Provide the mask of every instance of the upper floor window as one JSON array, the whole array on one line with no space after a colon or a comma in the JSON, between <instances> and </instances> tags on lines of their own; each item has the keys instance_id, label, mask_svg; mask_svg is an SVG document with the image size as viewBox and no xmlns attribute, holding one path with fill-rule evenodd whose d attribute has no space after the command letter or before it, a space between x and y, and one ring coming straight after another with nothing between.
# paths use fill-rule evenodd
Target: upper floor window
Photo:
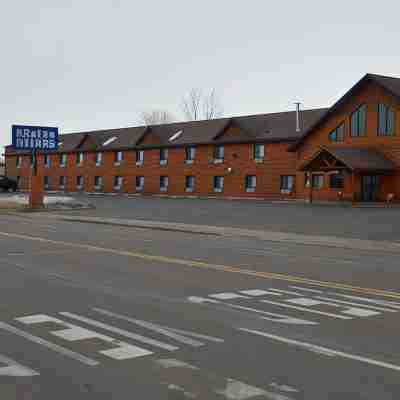
<instances>
[{"instance_id":1,"label":"upper floor window","mask_svg":"<svg viewBox=\"0 0 400 400\"><path fill-rule=\"evenodd\" d=\"M334 142L343 141L344 139L345 130L345 126L344 123L342 123L335 129L329 133L329 140Z\"/></svg>"},{"instance_id":2,"label":"upper floor window","mask_svg":"<svg viewBox=\"0 0 400 400\"><path fill-rule=\"evenodd\" d=\"M65 153L61 154L60 155L60 167L65 167L67 163L67 154L63 154Z\"/></svg>"},{"instance_id":3,"label":"upper floor window","mask_svg":"<svg viewBox=\"0 0 400 400\"><path fill-rule=\"evenodd\" d=\"M116 153L115 151L114 158L114 164L119 165L123 160L123 152L121 151L117 151Z\"/></svg>"},{"instance_id":4,"label":"upper floor window","mask_svg":"<svg viewBox=\"0 0 400 400\"><path fill-rule=\"evenodd\" d=\"M77 156L76 161L77 165L81 165L83 163L84 159L84 153L80 152L76 154L78 155Z\"/></svg>"},{"instance_id":5,"label":"upper floor window","mask_svg":"<svg viewBox=\"0 0 400 400\"><path fill-rule=\"evenodd\" d=\"M366 133L367 117L367 107L364 103L364 105L360 106L356 111L351 114L351 136L353 137L366 136L367 132Z\"/></svg>"},{"instance_id":6,"label":"upper floor window","mask_svg":"<svg viewBox=\"0 0 400 400\"><path fill-rule=\"evenodd\" d=\"M165 148L161 148L160 151L160 165L166 165L168 161L168 149Z\"/></svg>"},{"instance_id":7,"label":"upper floor window","mask_svg":"<svg viewBox=\"0 0 400 400\"><path fill-rule=\"evenodd\" d=\"M103 153L101 152L97 152L95 156L96 166L100 166L102 163Z\"/></svg>"},{"instance_id":8,"label":"upper floor window","mask_svg":"<svg viewBox=\"0 0 400 400\"><path fill-rule=\"evenodd\" d=\"M44 166L48 168L51 166L51 162L50 157L48 154L44 154Z\"/></svg>"},{"instance_id":9,"label":"upper floor window","mask_svg":"<svg viewBox=\"0 0 400 400\"><path fill-rule=\"evenodd\" d=\"M17 156L16 159L16 167L19 168L22 166L22 156Z\"/></svg>"},{"instance_id":10,"label":"upper floor window","mask_svg":"<svg viewBox=\"0 0 400 400\"><path fill-rule=\"evenodd\" d=\"M264 144L255 144L253 148L253 156L254 160L258 160L262 161L264 158L265 152L265 148Z\"/></svg>"},{"instance_id":11,"label":"upper floor window","mask_svg":"<svg viewBox=\"0 0 400 400\"><path fill-rule=\"evenodd\" d=\"M378 107L378 135L383 136L391 136L395 135L395 111L384 104L380 103Z\"/></svg>"},{"instance_id":12,"label":"upper floor window","mask_svg":"<svg viewBox=\"0 0 400 400\"><path fill-rule=\"evenodd\" d=\"M185 148L186 156L186 163L190 164L191 162L192 164L195 158L196 148L193 146L189 146Z\"/></svg>"},{"instance_id":13,"label":"upper floor window","mask_svg":"<svg viewBox=\"0 0 400 400\"><path fill-rule=\"evenodd\" d=\"M142 165L144 161L144 150L137 150L136 153L136 165Z\"/></svg>"},{"instance_id":14,"label":"upper floor window","mask_svg":"<svg viewBox=\"0 0 400 400\"><path fill-rule=\"evenodd\" d=\"M216 145L214 149L214 161L217 162L222 162L224 159L224 146L222 145Z\"/></svg>"}]
</instances>

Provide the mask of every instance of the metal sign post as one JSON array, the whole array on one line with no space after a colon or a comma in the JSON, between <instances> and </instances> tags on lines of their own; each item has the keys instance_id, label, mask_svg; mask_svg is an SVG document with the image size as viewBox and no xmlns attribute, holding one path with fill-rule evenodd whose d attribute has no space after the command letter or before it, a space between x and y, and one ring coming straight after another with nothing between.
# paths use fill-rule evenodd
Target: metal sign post
<instances>
[{"instance_id":1,"label":"metal sign post","mask_svg":"<svg viewBox=\"0 0 400 400\"><path fill-rule=\"evenodd\" d=\"M12 144L15 150L30 151L32 158L31 190L29 203L31 208L42 208L44 205L43 201L44 195L44 186L43 177L40 173L38 166L38 152L44 153L50 151L54 151L58 149L58 128L50 127L41 127L17 125L12 125Z\"/></svg>"}]
</instances>

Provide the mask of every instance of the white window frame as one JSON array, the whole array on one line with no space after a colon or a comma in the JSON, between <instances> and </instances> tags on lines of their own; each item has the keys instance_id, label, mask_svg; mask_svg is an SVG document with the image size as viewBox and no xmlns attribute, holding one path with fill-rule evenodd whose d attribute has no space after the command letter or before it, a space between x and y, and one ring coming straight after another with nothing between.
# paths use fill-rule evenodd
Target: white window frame
<instances>
[{"instance_id":1,"label":"white window frame","mask_svg":"<svg viewBox=\"0 0 400 400\"><path fill-rule=\"evenodd\" d=\"M169 154L168 153L168 149L164 148L162 149L160 149L160 165L163 166L167 165L168 163L168 158ZM161 154L162 152L166 152L164 153L165 155L165 159L161 159Z\"/></svg>"},{"instance_id":2,"label":"white window frame","mask_svg":"<svg viewBox=\"0 0 400 400\"><path fill-rule=\"evenodd\" d=\"M97 190L101 190L103 187L103 177L101 176L95 176L94 183L94 189ZM100 184L96 184L96 178L99 178L100 182Z\"/></svg>"},{"instance_id":3,"label":"white window frame","mask_svg":"<svg viewBox=\"0 0 400 400\"><path fill-rule=\"evenodd\" d=\"M60 156L60 166L61 168L65 168L67 166L67 162L68 158L66 153L61 153Z\"/></svg>"},{"instance_id":4,"label":"white window frame","mask_svg":"<svg viewBox=\"0 0 400 400\"><path fill-rule=\"evenodd\" d=\"M185 191L190 193L194 192L195 188L195 177L193 176L186 176L185 181ZM192 178L189 180L192 180L193 184L192 186L187 186L188 180L188 178Z\"/></svg>"},{"instance_id":5,"label":"white window frame","mask_svg":"<svg viewBox=\"0 0 400 400\"><path fill-rule=\"evenodd\" d=\"M84 160L85 156L84 158L84 153L82 152L78 152L77 155L77 166L79 167L83 165Z\"/></svg>"},{"instance_id":6,"label":"white window frame","mask_svg":"<svg viewBox=\"0 0 400 400\"><path fill-rule=\"evenodd\" d=\"M253 154L255 162L263 162L265 157L265 145L261 143L255 143L253 149ZM262 154L258 156L256 150L259 146L262 150L261 152Z\"/></svg>"},{"instance_id":7,"label":"white window frame","mask_svg":"<svg viewBox=\"0 0 400 400\"><path fill-rule=\"evenodd\" d=\"M168 190L169 183L169 179L168 176L162 175L164 176L160 176L160 192L167 192ZM166 182L166 185L162 186L161 184L163 179L165 185Z\"/></svg>"},{"instance_id":8,"label":"white window frame","mask_svg":"<svg viewBox=\"0 0 400 400\"><path fill-rule=\"evenodd\" d=\"M138 166L142 166L144 163L144 150L137 150L136 153L136 165Z\"/></svg>"},{"instance_id":9,"label":"white window frame","mask_svg":"<svg viewBox=\"0 0 400 400\"><path fill-rule=\"evenodd\" d=\"M96 152L95 160L96 162L96 166L98 167L102 165L103 157L103 153L101 152Z\"/></svg>"},{"instance_id":10,"label":"white window frame","mask_svg":"<svg viewBox=\"0 0 400 400\"><path fill-rule=\"evenodd\" d=\"M59 179L59 187L62 191L63 190L66 188L67 184L67 177L65 176L60 176Z\"/></svg>"},{"instance_id":11,"label":"white window frame","mask_svg":"<svg viewBox=\"0 0 400 400\"><path fill-rule=\"evenodd\" d=\"M218 193L222 193L224 189L224 177L222 176L214 176L213 180L214 192ZM222 182L222 184L219 188L219 186L215 186L216 181ZM220 179L215 179L218 178Z\"/></svg>"},{"instance_id":12,"label":"white window frame","mask_svg":"<svg viewBox=\"0 0 400 400\"><path fill-rule=\"evenodd\" d=\"M224 162L225 154L225 149L224 145L215 145L214 152L214 164L222 163ZM222 152L221 151L217 151L217 149L222 149ZM220 156L221 154L216 154L218 153L222 153L222 156L221 158Z\"/></svg>"},{"instance_id":13,"label":"white window frame","mask_svg":"<svg viewBox=\"0 0 400 400\"><path fill-rule=\"evenodd\" d=\"M117 175L118 176L114 176L114 186L113 184L114 190L118 190L118 191L122 190L123 186L123 176Z\"/></svg>"},{"instance_id":14,"label":"white window frame","mask_svg":"<svg viewBox=\"0 0 400 400\"><path fill-rule=\"evenodd\" d=\"M117 151L115 154L115 156L114 165L119 166L123 161L124 157L123 155L123 151Z\"/></svg>"},{"instance_id":15,"label":"white window frame","mask_svg":"<svg viewBox=\"0 0 400 400\"><path fill-rule=\"evenodd\" d=\"M253 193L256 191L257 183L257 176L255 175L246 175L245 179L245 183L246 187L245 188L247 193ZM248 178L252 178L250 179L254 185L248 186ZM253 183L253 178L254 178L254 182Z\"/></svg>"},{"instance_id":16,"label":"white window frame","mask_svg":"<svg viewBox=\"0 0 400 400\"><path fill-rule=\"evenodd\" d=\"M294 186L294 176L292 175L281 175L280 182L281 187L280 188L280 192L283 194L288 194L292 193ZM282 178L285 178L283 177L287 178L288 184L286 188L282 187Z\"/></svg>"},{"instance_id":17,"label":"white window frame","mask_svg":"<svg viewBox=\"0 0 400 400\"><path fill-rule=\"evenodd\" d=\"M144 188L144 176L136 176L135 179L135 183L136 191L139 192L143 192ZM138 187L137 184L137 178L139 178L140 185Z\"/></svg>"},{"instance_id":18,"label":"white window frame","mask_svg":"<svg viewBox=\"0 0 400 400\"><path fill-rule=\"evenodd\" d=\"M196 147L194 146L187 146L185 149L185 163L188 164L193 164L196 156ZM188 155L190 155L190 158L188 158Z\"/></svg>"},{"instance_id":19,"label":"white window frame","mask_svg":"<svg viewBox=\"0 0 400 400\"><path fill-rule=\"evenodd\" d=\"M83 190L84 186L84 176L82 175L78 176L77 175L76 182L76 186L78 190ZM79 178L80 178L79 180L81 180L81 183L78 182L78 177Z\"/></svg>"}]
</instances>

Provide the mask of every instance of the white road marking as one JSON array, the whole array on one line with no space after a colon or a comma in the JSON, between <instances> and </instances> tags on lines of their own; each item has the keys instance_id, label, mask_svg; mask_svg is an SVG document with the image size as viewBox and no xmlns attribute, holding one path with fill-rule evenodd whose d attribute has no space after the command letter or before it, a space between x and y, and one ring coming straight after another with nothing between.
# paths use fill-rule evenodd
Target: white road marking
<instances>
[{"instance_id":1,"label":"white road marking","mask_svg":"<svg viewBox=\"0 0 400 400\"><path fill-rule=\"evenodd\" d=\"M257 331L244 328L237 328L238 330L269 338L270 339L284 343L297 346L302 348L316 352L317 351L322 354L325 354L332 357L340 357L357 361L380 367L397 371L400 371L400 366L398 365L376 360L371 358L352 354L339 351L320 346L315 345L308 343L290 339L283 337L266 333L266 332Z\"/></svg>"},{"instance_id":2,"label":"white road marking","mask_svg":"<svg viewBox=\"0 0 400 400\"><path fill-rule=\"evenodd\" d=\"M308 292L321 294L325 293L323 291L314 289L307 288L295 286L289 286L289 287L294 289L301 290Z\"/></svg>"},{"instance_id":3,"label":"white road marking","mask_svg":"<svg viewBox=\"0 0 400 400\"><path fill-rule=\"evenodd\" d=\"M324 304L325 303L321 301L308 298L297 298L293 299L288 299L284 301L292 303L295 304L297 304L303 306L312 306Z\"/></svg>"},{"instance_id":4,"label":"white road marking","mask_svg":"<svg viewBox=\"0 0 400 400\"><path fill-rule=\"evenodd\" d=\"M268 312L261 310L256 309L237 305L233 304L225 303L224 304L233 308L249 311L265 315L271 316L276 318L261 317L262 319L269 320L275 322L279 322L288 324L305 325L318 325L319 323L317 322L309 321L302 319L292 317L285 315L274 313Z\"/></svg>"},{"instance_id":5,"label":"white road marking","mask_svg":"<svg viewBox=\"0 0 400 400\"><path fill-rule=\"evenodd\" d=\"M269 291L262 290L256 289L252 289L254 290L246 290L238 291L241 293L250 296L257 296L268 295L281 296L281 294Z\"/></svg>"},{"instance_id":6,"label":"white road marking","mask_svg":"<svg viewBox=\"0 0 400 400\"><path fill-rule=\"evenodd\" d=\"M297 295L301 296L303 295L302 293L285 290L272 288L270 288L268 289L274 292L283 293L281 294Z\"/></svg>"},{"instance_id":7,"label":"white road marking","mask_svg":"<svg viewBox=\"0 0 400 400\"><path fill-rule=\"evenodd\" d=\"M10 358L0 354L0 363L7 365L3 367L0 367L0 376L26 377L31 376L37 376L41 374L34 370L24 366L21 364Z\"/></svg>"},{"instance_id":8,"label":"white road marking","mask_svg":"<svg viewBox=\"0 0 400 400\"><path fill-rule=\"evenodd\" d=\"M95 320L80 316L79 315L67 312L60 312L59 314L67 317L72 318L85 323L117 334L128 338L161 348L169 351L173 351L178 350L178 347L170 345L166 343L151 339L144 336L111 326Z\"/></svg>"},{"instance_id":9,"label":"white road marking","mask_svg":"<svg viewBox=\"0 0 400 400\"><path fill-rule=\"evenodd\" d=\"M356 307L360 307L370 309L386 312L391 312L395 313L399 311L396 310L382 307L367 305L369 304L363 304L346 301L340 300L335 299L323 296L317 296L316 298L318 299L335 302L340 304L351 305Z\"/></svg>"},{"instance_id":10,"label":"white road marking","mask_svg":"<svg viewBox=\"0 0 400 400\"><path fill-rule=\"evenodd\" d=\"M85 356L48 341L30 334L13 326L3 322L0 322L0 328L8 332L15 334L28 340L32 342L40 345L50 349L50 350L54 351L90 366L95 366L99 364L99 362L89 358Z\"/></svg>"},{"instance_id":11,"label":"white road marking","mask_svg":"<svg viewBox=\"0 0 400 400\"><path fill-rule=\"evenodd\" d=\"M281 391L289 393L298 393L299 391L297 389L284 384L282 385L281 385L277 383L273 382L268 386L270 386L280 391Z\"/></svg>"},{"instance_id":12,"label":"white road marking","mask_svg":"<svg viewBox=\"0 0 400 400\"><path fill-rule=\"evenodd\" d=\"M190 296L189 298L188 296L188 301L189 301L196 304L200 304L209 302L210 303L219 303L219 301L196 296Z\"/></svg>"},{"instance_id":13,"label":"white road marking","mask_svg":"<svg viewBox=\"0 0 400 400\"><path fill-rule=\"evenodd\" d=\"M381 312L364 309L353 307L351 307L347 310L343 311L344 314L346 314L359 317L367 317L379 315L381 314Z\"/></svg>"},{"instance_id":14,"label":"white road marking","mask_svg":"<svg viewBox=\"0 0 400 400\"><path fill-rule=\"evenodd\" d=\"M151 351L120 341L108 336L81 327L76 325L70 324L61 320L48 316L46 321L46 315L34 315L15 319L18 321L27 324L33 324L47 322L52 322L63 325L65 329L55 331L51 331L51 334L61 338L67 341L76 341L96 338L119 347L112 349L98 352L100 353L114 359L121 360L135 358L147 355L153 354Z\"/></svg>"},{"instance_id":15,"label":"white road marking","mask_svg":"<svg viewBox=\"0 0 400 400\"><path fill-rule=\"evenodd\" d=\"M400 310L400 303L392 302L393 301L379 300L371 299L357 296L340 294L332 292L328 294L355 300L363 301L365 302L374 304L379 305L387 306Z\"/></svg>"},{"instance_id":16,"label":"white road marking","mask_svg":"<svg viewBox=\"0 0 400 400\"><path fill-rule=\"evenodd\" d=\"M199 368L197 367L177 359L160 359L155 361L155 363L167 369L172 368L182 368L195 370L199 370Z\"/></svg>"},{"instance_id":17,"label":"white road marking","mask_svg":"<svg viewBox=\"0 0 400 400\"><path fill-rule=\"evenodd\" d=\"M330 317L335 318L347 320L352 319L351 317L344 316L321 311L313 310L303 307L290 305L288 304L276 302L265 300L261 300L259 301L268 304L276 305L282 307L294 309L311 313Z\"/></svg>"},{"instance_id":18,"label":"white road marking","mask_svg":"<svg viewBox=\"0 0 400 400\"><path fill-rule=\"evenodd\" d=\"M93 308L96 312L129 322L146 328L154 331L163 335L174 339L179 342L196 347L204 345L204 343L190 338L183 335L185 335L200 338L216 342L222 342L224 340L210 336L198 334L193 332L181 330L164 326L133 318L102 309L97 308Z\"/></svg>"},{"instance_id":19,"label":"white road marking","mask_svg":"<svg viewBox=\"0 0 400 400\"><path fill-rule=\"evenodd\" d=\"M208 296L220 300L230 300L239 298L243 298L247 299L250 297L248 297L234 293L220 293L216 294L212 294Z\"/></svg>"}]
</instances>

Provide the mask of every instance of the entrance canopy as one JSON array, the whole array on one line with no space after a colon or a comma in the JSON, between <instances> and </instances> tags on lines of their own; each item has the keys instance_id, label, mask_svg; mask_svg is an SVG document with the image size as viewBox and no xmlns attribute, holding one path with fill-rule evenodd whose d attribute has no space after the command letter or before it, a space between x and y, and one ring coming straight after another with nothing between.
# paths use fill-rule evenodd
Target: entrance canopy
<instances>
[{"instance_id":1,"label":"entrance canopy","mask_svg":"<svg viewBox=\"0 0 400 400\"><path fill-rule=\"evenodd\" d=\"M338 147L324 147L315 154L312 158L301 165L299 169L301 171L339 171L348 170L354 172L390 172L396 170L396 165L377 150L370 148Z\"/></svg>"}]
</instances>

